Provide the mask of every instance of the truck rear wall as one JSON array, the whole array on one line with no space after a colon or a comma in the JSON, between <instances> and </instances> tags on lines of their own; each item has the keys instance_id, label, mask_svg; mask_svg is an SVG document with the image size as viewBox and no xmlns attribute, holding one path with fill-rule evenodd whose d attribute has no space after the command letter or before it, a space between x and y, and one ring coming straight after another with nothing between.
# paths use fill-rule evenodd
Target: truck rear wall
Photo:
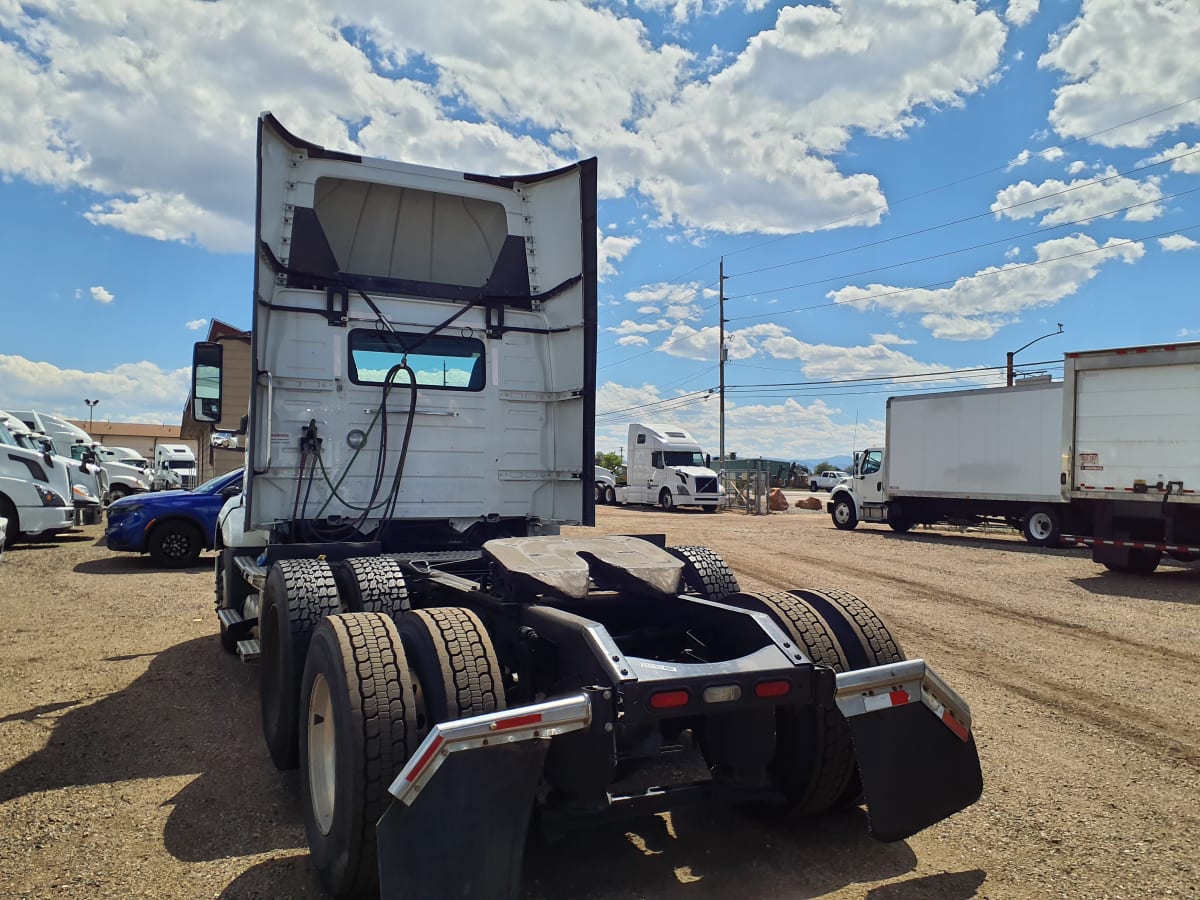
<instances>
[{"instance_id":1,"label":"truck rear wall","mask_svg":"<svg viewBox=\"0 0 1200 900\"><path fill-rule=\"evenodd\" d=\"M888 496L946 497L1060 502L1062 394L1061 383L1040 384L891 398L888 403L886 448Z\"/></svg>"},{"instance_id":2,"label":"truck rear wall","mask_svg":"<svg viewBox=\"0 0 1200 900\"><path fill-rule=\"evenodd\" d=\"M1200 343L1167 348L1147 348L1143 351L1108 351L1078 354L1067 360L1068 416L1065 438L1072 450L1071 490L1081 496L1112 492L1131 498L1135 481L1144 481L1152 490L1139 496L1156 503L1162 499L1156 488L1159 483L1182 482L1185 493L1181 499L1195 499L1200 486Z\"/></svg>"}]
</instances>

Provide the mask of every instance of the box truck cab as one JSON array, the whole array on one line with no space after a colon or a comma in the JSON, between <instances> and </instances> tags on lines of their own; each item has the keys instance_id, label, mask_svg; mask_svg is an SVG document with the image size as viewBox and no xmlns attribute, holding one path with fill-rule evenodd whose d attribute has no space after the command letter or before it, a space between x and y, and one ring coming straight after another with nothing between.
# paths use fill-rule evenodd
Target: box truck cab
<instances>
[{"instance_id":1,"label":"box truck cab","mask_svg":"<svg viewBox=\"0 0 1200 900\"><path fill-rule=\"evenodd\" d=\"M708 467L706 458L700 446L690 434L677 426L634 424L629 426L628 445L627 484L617 489L617 501L622 504L636 503L656 504L666 511L678 506L697 506L708 512L716 512L720 498L716 473Z\"/></svg>"},{"instance_id":2,"label":"box truck cab","mask_svg":"<svg viewBox=\"0 0 1200 900\"><path fill-rule=\"evenodd\" d=\"M4 546L11 546L20 537L54 533L71 527L75 518L67 460L34 447L23 424L7 413L0 411L0 517L7 520Z\"/></svg>"},{"instance_id":3,"label":"box truck cab","mask_svg":"<svg viewBox=\"0 0 1200 900\"><path fill-rule=\"evenodd\" d=\"M168 489L181 488L190 490L196 486L197 468L196 458L191 448L184 444L169 443L155 445L154 478L155 489Z\"/></svg>"}]
</instances>

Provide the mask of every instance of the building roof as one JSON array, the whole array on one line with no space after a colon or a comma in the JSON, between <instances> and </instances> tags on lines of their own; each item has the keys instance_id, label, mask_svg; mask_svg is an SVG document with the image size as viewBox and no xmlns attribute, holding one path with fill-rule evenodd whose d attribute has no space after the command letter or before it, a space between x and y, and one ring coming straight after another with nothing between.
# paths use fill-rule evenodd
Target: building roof
<instances>
[{"instance_id":1,"label":"building roof","mask_svg":"<svg viewBox=\"0 0 1200 900\"><path fill-rule=\"evenodd\" d=\"M171 425L157 425L141 423L129 423L105 421L94 421L90 423L86 420L78 420L72 419L68 421L86 431L95 439L104 444L104 437L113 435L130 436L138 436L150 438L170 438L179 439L181 429L179 424Z\"/></svg>"}]
</instances>

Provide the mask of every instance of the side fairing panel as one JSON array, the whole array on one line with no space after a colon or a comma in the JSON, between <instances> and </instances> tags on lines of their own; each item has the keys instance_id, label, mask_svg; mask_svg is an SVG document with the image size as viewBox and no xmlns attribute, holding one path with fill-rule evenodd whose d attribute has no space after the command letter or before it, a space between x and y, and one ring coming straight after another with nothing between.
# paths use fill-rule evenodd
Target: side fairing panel
<instances>
[{"instance_id":1,"label":"side fairing panel","mask_svg":"<svg viewBox=\"0 0 1200 900\"><path fill-rule=\"evenodd\" d=\"M258 250L253 331L256 378L252 401L248 528L264 528L294 519L358 521L367 532L382 518L451 521L461 529L482 518L537 518L547 523L576 523L591 518L592 433L595 342L595 169L593 160L539 177L496 179L333 153L295 139L267 114L260 122ZM410 420L409 370L417 379L415 413Z\"/></svg>"}]
</instances>

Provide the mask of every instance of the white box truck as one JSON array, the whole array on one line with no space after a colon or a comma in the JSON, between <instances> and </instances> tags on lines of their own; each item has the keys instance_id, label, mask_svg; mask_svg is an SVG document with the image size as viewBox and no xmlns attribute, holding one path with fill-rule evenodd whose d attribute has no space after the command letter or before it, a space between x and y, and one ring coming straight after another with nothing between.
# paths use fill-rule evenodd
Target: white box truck
<instances>
[{"instance_id":1,"label":"white box truck","mask_svg":"<svg viewBox=\"0 0 1200 900\"><path fill-rule=\"evenodd\" d=\"M621 504L655 504L668 511L678 506L697 506L707 512L717 512L720 497L717 474L707 466L708 461L701 447L690 434L678 426L668 425L631 424L628 433L628 456L626 484L616 487L616 501Z\"/></svg>"},{"instance_id":2,"label":"white box truck","mask_svg":"<svg viewBox=\"0 0 1200 900\"><path fill-rule=\"evenodd\" d=\"M1063 390L1060 382L999 387L888 398L885 445L857 453L851 477L835 487L826 507L838 529L853 529L860 521L885 523L899 533L917 524L971 524L997 520L1022 529L1027 541L1036 545L1058 545L1066 506L1060 486Z\"/></svg>"},{"instance_id":3,"label":"white box truck","mask_svg":"<svg viewBox=\"0 0 1200 900\"><path fill-rule=\"evenodd\" d=\"M1070 353L1065 355L1062 434L1062 497L1070 503L1068 543L1092 547L1094 560L1115 571L1151 573L1165 555L1185 562L1200 559L1200 385L1200 342Z\"/></svg>"}]
</instances>

